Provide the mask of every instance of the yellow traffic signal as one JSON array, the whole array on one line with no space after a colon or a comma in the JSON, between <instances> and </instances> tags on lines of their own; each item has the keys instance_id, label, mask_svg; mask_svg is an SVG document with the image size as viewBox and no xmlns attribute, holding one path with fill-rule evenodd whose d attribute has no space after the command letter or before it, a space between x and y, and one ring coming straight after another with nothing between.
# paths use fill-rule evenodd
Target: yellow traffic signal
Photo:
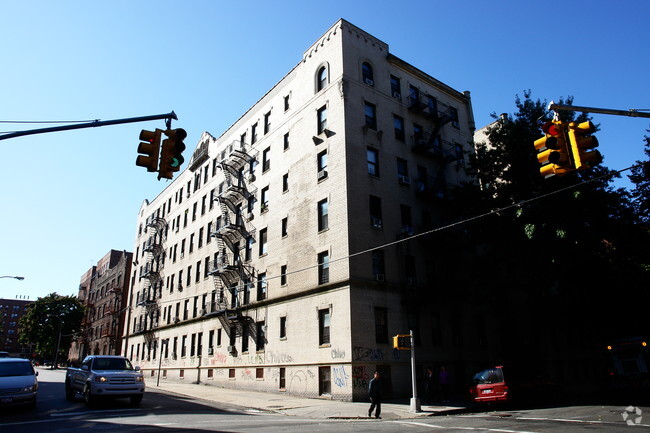
<instances>
[{"instance_id":1,"label":"yellow traffic signal","mask_svg":"<svg viewBox=\"0 0 650 433\"><path fill-rule=\"evenodd\" d=\"M543 165L540 168L540 174L546 178L555 175L562 175L574 170L569 147L566 136L566 124L559 121L547 122L541 128L546 135L534 141L535 150L538 150L537 158L539 163Z\"/></svg>"},{"instance_id":2,"label":"yellow traffic signal","mask_svg":"<svg viewBox=\"0 0 650 433\"><path fill-rule=\"evenodd\" d=\"M408 334L399 334L395 336L393 336L393 347L394 349L403 350L411 350L411 346L410 341L411 336Z\"/></svg>"},{"instance_id":3,"label":"yellow traffic signal","mask_svg":"<svg viewBox=\"0 0 650 433\"><path fill-rule=\"evenodd\" d=\"M187 134L184 129L179 128L172 130L169 129L163 132L168 138L164 140L163 139L158 180L162 178L171 179L173 178L173 172L177 172L184 161L182 154L186 147L183 141L186 138Z\"/></svg>"},{"instance_id":4,"label":"yellow traffic signal","mask_svg":"<svg viewBox=\"0 0 650 433\"><path fill-rule=\"evenodd\" d=\"M140 141L137 152L144 155L139 155L136 160L136 165L147 168L147 171L152 172L156 172L158 168L158 161L160 149L160 141L162 130L158 129L153 131L142 130L139 137Z\"/></svg>"},{"instance_id":5,"label":"yellow traffic signal","mask_svg":"<svg viewBox=\"0 0 650 433\"><path fill-rule=\"evenodd\" d=\"M599 151L588 151L588 149L592 149L598 146L598 141L596 137L589 135L595 132L595 127L592 122L589 121L580 123L572 122L568 126L568 133L574 166L577 169L587 169L602 162L602 156Z\"/></svg>"}]
</instances>

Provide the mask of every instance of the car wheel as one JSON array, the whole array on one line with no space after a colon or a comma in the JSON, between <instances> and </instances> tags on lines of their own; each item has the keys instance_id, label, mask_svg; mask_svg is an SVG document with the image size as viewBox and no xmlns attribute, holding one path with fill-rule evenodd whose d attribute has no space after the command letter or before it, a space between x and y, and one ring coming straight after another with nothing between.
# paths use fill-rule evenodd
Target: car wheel
<instances>
[{"instance_id":1,"label":"car wheel","mask_svg":"<svg viewBox=\"0 0 650 433\"><path fill-rule=\"evenodd\" d=\"M94 396L91 393L90 385L86 385L83 392L84 402L89 406L94 404L95 400Z\"/></svg>"},{"instance_id":2,"label":"car wheel","mask_svg":"<svg viewBox=\"0 0 650 433\"><path fill-rule=\"evenodd\" d=\"M134 395L130 397L130 401L133 406L139 406L143 398L143 395L139 394L141 395Z\"/></svg>"},{"instance_id":3,"label":"car wheel","mask_svg":"<svg viewBox=\"0 0 650 433\"><path fill-rule=\"evenodd\" d=\"M65 394L66 400L70 401L74 401L75 397L75 393L70 384L68 383L70 382L66 382L65 389Z\"/></svg>"}]
</instances>

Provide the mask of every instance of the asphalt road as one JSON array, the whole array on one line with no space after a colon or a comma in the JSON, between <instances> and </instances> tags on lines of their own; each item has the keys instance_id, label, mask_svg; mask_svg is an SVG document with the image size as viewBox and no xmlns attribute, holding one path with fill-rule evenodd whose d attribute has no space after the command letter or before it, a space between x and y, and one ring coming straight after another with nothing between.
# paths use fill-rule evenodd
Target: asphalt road
<instances>
[{"instance_id":1,"label":"asphalt road","mask_svg":"<svg viewBox=\"0 0 650 433\"><path fill-rule=\"evenodd\" d=\"M650 408L642 408L638 426L628 426L623 418L623 408L610 406L586 406L477 413L461 415L385 421L369 419L335 420L307 418L270 413L214 402L149 390L139 408L130 407L128 399L108 401L93 408L86 407L80 398L74 402L67 402L64 397L64 371L40 371L39 377L39 401L36 410L7 409L0 411L0 432L5 433L43 432L52 433L66 433L86 431L130 433L141 432L173 433L178 432L262 432L283 433L295 431L324 432L427 432L431 431L516 433L537 432L613 432L650 431ZM640 416L635 413L627 416L633 422Z\"/></svg>"}]
</instances>

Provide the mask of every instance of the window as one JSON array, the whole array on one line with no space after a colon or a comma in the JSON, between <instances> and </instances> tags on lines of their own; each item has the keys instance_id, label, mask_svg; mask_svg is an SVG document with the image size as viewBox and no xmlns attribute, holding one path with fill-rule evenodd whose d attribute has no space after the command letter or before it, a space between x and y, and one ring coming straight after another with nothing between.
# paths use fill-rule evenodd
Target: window
<instances>
[{"instance_id":1,"label":"window","mask_svg":"<svg viewBox=\"0 0 650 433\"><path fill-rule=\"evenodd\" d=\"M186 355L186 349L187 339L187 335L183 335L182 337L181 350L181 357L185 357Z\"/></svg>"},{"instance_id":2,"label":"window","mask_svg":"<svg viewBox=\"0 0 650 433\"><path fill-rule=\"evenodd\" d=\"M374 307L375 329L375 333L376 343L388 343L387 311L386 308Z\"/></svg>"},{"instance_id":3,"label":"window","mask_svg":"<svg viewBox=\"0 0 650 433\"><path fill-rule=\"evenodd\" d=\"M196 334L192 334L191 337L190 352L190 356L193 357L195 356L196 352Z\"/></svg>"},{"instance_id":4,"label":"window","mask_svg":"<svg viewBox=\"0 0 650 433\"><path fill-rule=\"evenodd\" d=\"M286 95L284 98L284 111L286 112L290 107L290 95Z\"/></svg>"},{"instance_id":5,"label":"window","mask_svg":"<svg viewBox=\"0 0 650 433\"><path fill-rule=\"evenodd\" d=\"M250 261L252 260L252 256L253 244L254 241L252 236L248 236L246 240L245 259L245 261Z\"/></svg>"},{"instance_id":6,"label":"window","mask_svg":"<svg viewBox=\"0 0 650 433\"><path fill-rule=\"evenodd\" d=\"M324 199L319 202L317 207L318 215L318 231L322 231L328 229L328 200Z\"/></svg>"},{"instance_id":7,"label":"window","mask_svg":"<svg viewBox=\"0 0 650 433\"><path fill-rule=\"evenodd\" d=\"M317 169L319 173L319 177L320 177L320 173L327 169L328 163L328 155L327 151L321 151L317 156ZM326 178L326 174L325 172L325 176Z\"/></svg>"},{"instance_id":8,"label":"window","mask_svg":"<svg viewBox=\"0 0 650 433\"><path fill-rule=\"evenodd\" d=\"M458 111L457 109L453 107L449 107L449 114L451 118L451 122L453 127L459 128L459 122Z\"/></svg>"},{"instance_id":9,"label":"window","mask_svg":"<svg viewBox=\"0 0 650 433\"><path fill-rule=\"evenodd\" d=\"M197 283L200 281L201 273L201 261L197 261L196 266L196 270L195 283Z\"/></svg>"},{"instance_id":10,"label":"window","mask_svg":"<svg viewBox=\"0 0 650 433\"><path fill-rule=\"evenodd\" d=\"M268 210L269 194L269 188L268 186L264 188L263 188L261 192L261 212L264 212Z\"/></svg>"},{"instance_id":11,"label":"window","mask_svg":"<svg viewBox=\"0 0 650 433\"><path fill-rule=\"evenodd\" d=\"M362 78L364 83L370 86L374 86L374 75L373 70L370 64L366 62L365 61L362 65Z\"/></svg>"},{"instance_id":12,"label":"window","mask_svg":"<svg viewBox=\"0 0 650 433\"><path fill-rule=\"evenodd\" d=\"M203 242L204 228L200 228L199 231L198 244L198 248L201 248L203 244Z\"/></svg>"},{"instance_id":13,"label":"window","mask_svg":"<svg viewBox=\"0 0 650 433\"><path fill-rule=\"evenodd\" d=\"M394 75L390 75L390 79L391 91L392 96L398 99L401 99L401 90L400 79Z\"/></svg>"},{"instance_id":14,"label":"window","mask_svg":"<svg viewBox=\"0 0 650 433\"><path fill-rule=\"evenodd\" d=\"M265 347L265 323L266 322L262 321L256 323L256 332L257 330L256 339L256 351L263 351Z\"/></svg>"},{"instance_id":15,"label":"window","mask_svg":"<svg viewBox=\"0 0 650 433\"><path fill-rule=\"evenodd\" d=\"M248 135L244 132L245 133L241 134L240 139L241 144L245 144L246 142L246 137L247 139L246 135Z\"/></svg>"},{"instance_id":16,"label":"window","mask_svg":"<svg viewBox=\"0 0 650 433\"><path fill-rule=\"evenodd\" d=\"M270 111L264 115L264 134L267 134L270 130L271 126L270 119L271 112Z\"/></svg>"},{"instance_id":17,"label":"window","mask_svg":"<svg viewBox=\"0 0 650 433\"><path fill-rule=\"evenodd\" d=\"M282 184L283 192L287 192L289 187L288 184L288 173L285 173L283 176Z\"/></svg>"},{"instance_id":18,"label":"window","mask_svg":"<svg viewBox=\"0 0 650 433\"><path fill-rule=\"evenodd\" d=\"M319 318L319 345L330 345L330 319L331 317L329 308L319 310L318 314Z\"/></svg>"},{"instance_id":19,"label":"window","mask_svg":"<svg viewBox=\"0 0 650 433\"><path fill-rule=\"evenodd\" d=\"M287 133L284 135L283 142L283 148L286 152L287 149L289 149L289 133Z\"/></svg>"},{"instance_id":20,"label":"window","mask_svg":"<svg viewBox=\"0 0 650 433\"><path fill-rule=\"evenodd\" d=\"M281 224L281 235L282 237L286 237L288 234L288 217L286 217L282 219Z\"/></svg>"},{"instance_id":21,"label":"window","mask_svg":"<svg viewBox=\"0 0 650 433\"><path fill-rule=\"evenodd\" d=\"M372 271L375 279L379 281L383 281L385 277L385 267L384 250L376 250L372 252Z\"/></svg>"},{"instance_id":22,"label":"window","mask_svg":"<svg viewBox=\"0 0 650 433\"><path fill-rule=\"evenodd\" d=\"M262 171L263 173L269 170L270 168L270 148L271 147L267 148L263 151L262 160Z\"/></svg>"},{"instance_id":23,"label":"window","mask_svg":"<svg viewBox=\"0 0 650 433\"><path fill-rule=\"evenodd\" d=\"M280 269L280 284L283 286L287 284L287 265L282 265Z\"/></svg>"},{"instance_id":24,"label":"window","mask_svg":"<svg viewBox=\"0 0 650 433\"><path fill-rule=\"evenodd\" d=\"M408 165L407 161L401 158L397 158L397 170L398 178L401 179L401 177L408 177Z\"/></svg>"},{"instance_id":25,"label":"window","mask_svg":"<svg viewBox=\"0 0 650 433\"><path fill-rule=\"evenodd\" d=\"M317 92L318 92L325 88L328 82L328 72L327 68L324 66L318 70L317 79Z\"/></svg>"},{"instance_id":26,"label":"window","mask_svg":"<svg viewBox=\"0 0 650 433\"><path fill-rule=\"evenodd\" d=\"M256 123L252 125L251 134L251 144L252 144L256 143L257 139L257 125L258 127L257 121Z\"/></svg>"},{"instance_id":27,"label":"window","mask_svg":"<svg viewBox=\"0 0 650 433\"><path fill-rule=\"evenodd\" d=\"M230 327L229 338L229 345L231 346L235 346L236 340L236 326L232 326Z\"/></svg>"},{"instance_id":28,"label":"window","mask_svg":"<svg viewBox=\"0 0 650 433\"><path fill-rule=\"evenodd\" d=\"M413 228L411 211L411 207L404 205L400 205L400 210L402 230L402 234L413 235Z\"/></svg>"},{"instance_id":29,"label":"window","mask_svg":"<svg viewBox=\"0 0 650 433\"><path fill-rule=\"evenodd\" d=\"M369 206L370 218L372 227L377 228L382 228L382 215L381 198L375 196L369 195Z\"/></svg>"},{"instance_id":30,"label":"window","mask_svg":"<svg viewBox=\"0 0 650 433\"><path fill-rule=\"evenodd\" d=\"M378 150L371 148L367 148L367 164L368 174L379 177Z\"/></svg>"},{"instance_id":31,"label":"window","mask_svg":"<svg viewBox=\"0 0 650 433\"><path fill-rule=\"evenodd\" d=\"M266 273L260 273L259 275L258 273L257 290L257 301L266 299L267 295L267 284Z\"/></svg>"},{"instance_id":32,"label":"window","mask_svg":"<svg viewBox=\"0 0 650 433\"><path fill-rule=\"evenodd\" d=\"M365 126L370 129L376 130L377 128L376 110L376 106L367 102L364 104L365 122Z\"/></svg>"},{"instance_id":33,"label":"window","mask_svg":"<svg viewBox=\"0 0 650 433\"><path fill-rule=\"evenodd\" d=\"M399 140L400 141L404 141L405 139L404 124L404 120L401 116L394 115L393 117L394 129L395 139Z\"/></svg>"},{"instance_id":34,"label":"window","mask_svg":"<svg viewBox=\"0 0 650 433\"><path fill-rule=\"evenodd\" d=\"M194 234L193 232L190 236L189 247L189 253L191 254L193 252L194 242Z\"/></svg>"},{"instance_id":35,"label":"window","mask_svg":"<svg viewBox=\"0 0 650 433\"><path fill-rule=\"evenodd\" d=\"M267 244L267 228L265 228L260 230L259 235L259 254L260 256L264 255L268 253Z\"/></svg>"},{"instance_id":36,"label":"window","mask_svg":"<svg viewBox=\"0 0 650 433\"><path fill-rule=\"evenodd\" d=\"M187 270L187 277L186 286L188 286L188 288L191 284L191 276L192 266L190 265Z\"/></svg>"},{"instance_id":37,"label":"window","mask_svg":"<svg viewBox=\"0 0 650 433\"><path fill-rule=\"evenodd\" d=\"M324 284L329 282L329 253L326 251L318 254L318 284Z\"/></svg>"},{"instance_id":38,"label":"window","mask_svg":"<svg viewBox=\"0 0 650 433\"><path fill-rule=\"evenodd\" d=\"M287 335L286 336L286 331L287 317L285 316L281 317L280 318L280 339L286 339Z\"/></svg>"},{"instance_id":39,"label":"window","mask_svg":"<svg viewBox=\"0 0 650 433\"><path fill-rule=\"evenodd\" d=\"M322 134L327 127L327 108L328 107L324 106L317 111L317 123L318 125L317 130L318 134Z\"/></svg>"},{"instance_id":40,"label":"window","mask_svg":"<svg viewBox=\"0 0 650 433\"><path fill-rule=\"evenodd\" d=\"M413 124L414 137L414 141L416 145L420 144L421 141L424 140L424 135L422 126L417 124Z\"/></svg>"},{"instance_id":41,"label":"window","mask_svg":"<svg viewBox=\"0 0 650 433\"><path fill-rule=\"evenodd\" d=\"M222 344L222 329L220 328L218 329L217 330L217 341L216 343L219 348Z\"/></svg>"},{"instance_id":42,"label":"window","mask_svg":"<svg viewBox=\"0 0 650 433\"><path fill-rule=\"evenodd\" d=\"M192 221L195 221L197 216L198 202L196 202L193 204L193 208Z\"/></svg>"},{"instance_id":43,"label":"window","mask_svg":"<svg viewBox=\"0 0 650 433\"><path fill-rule=\"evenodd\" d=\"M331 367L327 366L325 367L319 367L319 395L331 395Z\"/></svg>"}]
</instances>

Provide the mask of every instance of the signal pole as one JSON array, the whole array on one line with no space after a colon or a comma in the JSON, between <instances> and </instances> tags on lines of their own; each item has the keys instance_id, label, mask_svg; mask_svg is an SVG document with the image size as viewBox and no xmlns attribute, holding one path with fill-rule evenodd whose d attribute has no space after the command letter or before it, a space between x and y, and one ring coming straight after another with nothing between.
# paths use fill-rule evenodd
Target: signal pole
<instances>
[{"instance_id":1,"label":"signal pole","mask_svg":"<svg viewBox=\"0 0 650 433\"><path fill-rule=\"evenodd\" d=\"M410 401L410 412L417 413L421 412L421 407L419 398L417 396L416 370L415 359L415 346L413 330L410 330L411 356L412 382L412 388L413 396Z\"/></svg>"}]
</instances>

